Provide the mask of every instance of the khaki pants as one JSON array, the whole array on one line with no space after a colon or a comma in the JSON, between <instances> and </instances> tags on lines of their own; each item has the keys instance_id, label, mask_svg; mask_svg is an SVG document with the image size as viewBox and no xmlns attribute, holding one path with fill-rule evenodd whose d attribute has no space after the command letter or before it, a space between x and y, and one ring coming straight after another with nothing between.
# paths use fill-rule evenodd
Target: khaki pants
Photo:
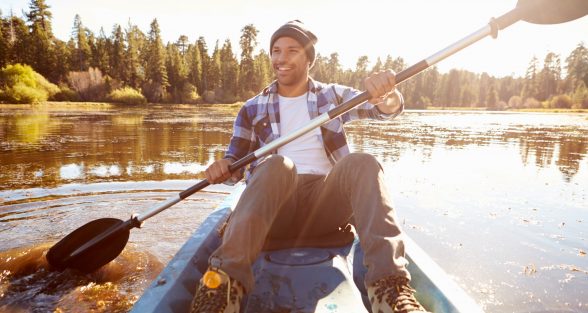
<instances>
[{"instance_id":1,"label":"khaki pants","mask_svg":"<svg viewBox=\"0 0 588 313\"><path fill-rule=\"evenodd\" d=\"M358 234L364 255L364 264L368 270L365 280L366 287L382 278L390 276L401 276L411 278L407 270L401 231L384 182L383 170L375 158L369 154L353 153L338 161L327 176L305 174L297 175L293 161L279 155L272 155L260 163L254 170L225 230L221 245L212 255L210 259L211 266L220 268L242 284L248 292L253 288L254 282L251 266L261 250L267 236L283 239L292 236L318 236L329 233L346 224L353 218L353 223Z\"/></svg>"}]
</instances>

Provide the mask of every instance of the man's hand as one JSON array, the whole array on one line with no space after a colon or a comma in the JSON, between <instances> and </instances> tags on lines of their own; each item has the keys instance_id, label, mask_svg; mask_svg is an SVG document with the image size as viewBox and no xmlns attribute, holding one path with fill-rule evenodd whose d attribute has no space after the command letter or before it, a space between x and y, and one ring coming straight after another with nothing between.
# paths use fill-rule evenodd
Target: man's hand
<instances>
[{"instance_id":1,"label":"man's hand","mask_svg":"<svg viewBox=\"0 0 588 313\"><path fill-rule=\"evenodd\" d=\"M395 78L395 72L391 70L386 70L371 75L364 80L364 84L366 89L373 98L368 101L371 103L377 105L380 110L384 113L391 114L397 112L400 108L402 102L398 93L395 88L396 83Z\"/></svg>"},{"instance_id":2,"label":"man's hand","mask_svg":"<svg viewBox=\"0 0 588 313\"><path fill-rule=\"evenodd\" d=\"M211 184L216 184L224 182L232 176L229 170L229 166L234 162L229 159L219 159L212 164L206 169L205 174L207 181ZM237 179L237 172L234 179Z\"/></svg>"}]
</instances>

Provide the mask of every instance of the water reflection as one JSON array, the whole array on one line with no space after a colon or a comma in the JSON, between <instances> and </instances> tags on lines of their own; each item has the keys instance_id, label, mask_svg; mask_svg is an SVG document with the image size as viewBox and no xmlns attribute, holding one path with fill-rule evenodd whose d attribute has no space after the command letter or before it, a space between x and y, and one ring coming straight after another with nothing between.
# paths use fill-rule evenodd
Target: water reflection
<instances>
[{"instance_id":1,"label":"water reflection","mask_svg":"<svg viewBox=\"0 0 588 313\"><path fill-rule=\"evenodd\" d=\"M40 114L25 112L13 113L5 109L0 116L0 189L17 189L41 186L51 187L66 183L120 180L154 180L201 177L202 165L222 156L231 132L233 111L207 107L197 109L191 108L140 110L132 113L123 108L97 112L52 112ZM26 128L14 125L33 125ZM223 116L215 116L220 112Z\"/></svg>"},{"instance_id":2,"label":"water reflection","mask_svg":"<svg viewBox=\"0 0 588 313\"><path fill-rule=\"evenodd\" d=\"M352 143L362 151L377 151L386 160L398 160L400 156L417 147L423 150L424 161L430 160L435 147L446 149L461 149L471 146L480 147L493 145L518 147L524 165L532 163L541 168L550 168L554 161L565 180L569 182L580 169L582 162L586 162L588 151L588 119L583 115L555 115L516 113L499 114L495 113L432 112L422 113L416 112L403 115L401 123L370 122L368 127L364 124L356 124L349 128L349 132L352 136ZM390 149L373 149L382 145ZM537 129L537 123L545 125Z\"/></svg>"}]
</instances>

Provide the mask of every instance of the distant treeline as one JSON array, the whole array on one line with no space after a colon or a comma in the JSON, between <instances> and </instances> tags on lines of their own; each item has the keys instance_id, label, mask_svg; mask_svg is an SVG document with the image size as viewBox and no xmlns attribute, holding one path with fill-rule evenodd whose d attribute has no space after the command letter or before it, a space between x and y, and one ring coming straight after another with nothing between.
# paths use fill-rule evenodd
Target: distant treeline
<instances>
[{"instance_id":1,"label":"distant treeline","mask_svg":"<svg viewBox=\"0 0 588 313\"><path fill-rule=\"evenodd\" d=\"M244 100L256 94L274 78L268 53L263 48L255 55L258 31L252 23L242 28L239 44L241 53L238 57L233 51L232 44L228 38L221 44L217 39L211 54L203 36L191 43L186 35L180 35L176 42L163 43L157 18L153 20L147 34L131 23L125 26L115 25L109 35L102 29L96 34L84 26L79 15L74 18L71 38L66 42L55 37L52 32L52 14L44 0L31 0L25 19L0 13L0 88L0 99L9 103L10 94L16 92L9 84L14 84L18 79L7 79L8 75L15 75L15 64L27 65L59 88L59 92L47 94L50 99L76 101L116 101L115 93L143 97L151 103L230 103ZM400 85L409 108L423 108L427 106L443 106L486 107L492 109L519 108L588 108L588 48L581 42L563 61L556 53L547 53L542 63L536 58L531 59L524 77L494 77L484 73L480 74L462 70L455 70L442 74L434 67ZM337 52L327 57L319 55L310 73L315 79L326 82L336 82L362 89L363 79L370 73L386 69L400 71L408 66L402 58L388 56L383 62L379 57L370 69L368 56L359 57L355 69L342 69Z\"/></svg>"}]
</instances>

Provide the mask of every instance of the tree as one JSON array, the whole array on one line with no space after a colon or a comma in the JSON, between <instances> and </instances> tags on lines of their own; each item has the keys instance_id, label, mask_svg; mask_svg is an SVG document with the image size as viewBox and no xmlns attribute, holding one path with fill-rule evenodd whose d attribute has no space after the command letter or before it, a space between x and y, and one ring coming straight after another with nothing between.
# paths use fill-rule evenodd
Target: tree
<instances>
[{"instance_id":1,"label":"tree","mask_svg":"<svg viewBox=\"0 0 588 313\"><path fill-rule=\"evenodd\" d=\"M4 34L4 20L2 17L2 13L0 10L0 68L3 68L8 62L8 55L9 43L7 39L5 39Z\"/></svg>"},{"instance_id":2,"label":"tree","mask_svg":"<svg viewBox=\"0 0 588 313\"><path fill-rule=\"evenodd\" d=\"M171 93L175 102L180 103L185 103L187 99L185 99L183 92L185 83L187 83L188 69L185 63L185 60L181 54L178 46L174 44L167 44L167 54L166 65Z\"/></svg>"},{"instance_id":3,"label":"tree","mask_svg":"<svg viewBox=\"0 0 588 313\"><path fill-rule=\"evenodd\" d=\"M187 51L187 55L186 57L188 69L188 80L192 85L198 87L197 92L202 90L200 88L202 80L202 62L200 53L200 49L195 45L189 45Z\"/></svg>"},{"instance_id":4,"label":"tree","mask_svg":"<svg viewBox=\"0 0 588 313\"><path fill-rule=\"evenodd\" d=\"M375 73L379 72L383 70L383 64L379 56L376 61L376 63L373 67L370 73Z\"/></svg>"},{"instance_id":5,"label":"tree","mask_svg":"<svg viewBox=\"0 0 588 313\"><path fill-rule=\"evenodd\" d=\"M241 95L247 98L255 93L255 89L253 85L254 79L254 71L253 52L257 44L257 39L258 31L253 24L248 24L241 30L242 34L240 38L241 58L239 73L240 73L239 84L241 91Z\"/></svg>"},{"instance_id":6,"label":"tree","mask_svg":"<svg viewBox=\"0 0 588 313\"><path fill-rule=\"evenodd\" d=\"M459 70L452 69L449 73L446 81L444 85L445 87L445 92L441 98L443 106L447 105L451 106L455 106L460 104L461 88L461 74Z\"/></svg>"},{"instance_id":7,"label":"tree","mask_svg":"<svg viewBox=\"0 0 588 313\"><path fill-rule=\"evenodd\" d=\"M125 40L121 25L116 24L113 28L111 51L109 56L110 64L109 68L110 72L107 72L108 75L116 79L118 79L124 82L128 82L128 77L126 77L125 63Z\"/></svg>"},{"instance_id":8,"label":"tree","mask_svg":"<svg viewBox=\"0 0 588 313\"><path fill-rule=\"evenodd\" d=\"M368 72L367 73L367 69L369 62L369 58L366 56L360 56L357 61L356 66L355 72L353 76L352 83L352 87L356 88L357 89L364 89L363 85L363 81L366 77Z\"/></svg>"},{"instance_id":9,"label":"tree","mask_svg":"<svg viewBox=\"0 0 588 313\"><path fill-rule=\"evenodd\" d=\"M208 78L210 74L210 58L208 54L207 45L205 39L201 36L197 41L196 45L199 51L201 64L201 79L197 88L203 93L208 90L209 90L208 85Z\"/></svg>"},{"instance_id":10,"label":"tree","mask_svg":"<svg viewBox=\"0 0 588 313\"><path fill-rule=\"evenodd\" d=\"M27 15L27 19L32 23L30 27L38 27L48 34L52 34L52 30L51 23L52 14L49 10L50 7L45 3L45 0L31 0L29 7L30 11Z\"/></svg>"},{"instance_id":11,"label":"tree","mask_svg":"<svg viewBox=\"0 0 588 313\"><path fill-rule=\"evenodd\" d=\"M91 51L90 46L87 35L87 31L90 32L83 26L80 15L76 14L74 20L74 24L72 32L72 38L74 41L76 46L76 50L74 54L74 64L72 64L72 68L76 69L78 71L85 71L89 68L91 59Z\"/></svg>"},{"instance_id":12,"label":"tree","mask_svg":"<svg viewBox=\"0 0 588 313\"><path fill-rule=\"evenodd\" d=\"M208 75L208 86L209 90L218 91L217 89L220 87L221 65L220 52L219 43L217 39L210 61L210 65Z\"/></svg>"},{"instance_id":13,"label":"tree","mask_svg":"<svg viewBox=\"0 0 588 313\"><path fill-rule=\"evenodd\" d=\"M4 24L7 31L6 38L8 49L5 53L7 54L5 62L14 64L18 63L23 64L27 63L30 59L30 50L28 44L29 41L28 36L28 28L25 23L25 21L17 17L12 16L12 13L8 20Z\"/></svg>"},{"instance_id":14,"label":"tree","mask_svg":"<svg viewBox=\"0 0 588 313\"><path fill-rule=\"evenodd\" d=\"M220 84L224 94L223 102L235 102L238 91L238 86L239 66L238 61L234 54L233 55L232 46L230 40L226 39L221 50L220 56L221 72Z\"/></svg>"},{"instance_id":15,"label":"tree","mask_svg":"<svg viewBox=\"0 0 588 313\"><path fill-rule=\"evenodd\" d=\"M146 95L150 102L160 102L164 100L167 93L167 88L169 85L165 62L166 58L166 52L162 42L159 26L157 19L154 19L150 25L150 30L148 36L147 60L146 73L146 78L149 85L146 91L148 94Z\"/></svg>"},{"instance_id":16,"label":"tree","mask_svg":"<svg viewBox=\"0 0 588 313\"><path fill-rule=\"evenodd\" d=\"M188 36L184 35L181 35L176 43L176 47L177 46L179 50L181 55L184 56L186 53L188 46Z\"/></svg>"},{"instance_id":17,"label":"tree","mask_svg":"<svg viewBox=\"0 0 588 313\"><path fill-rule=\"evenodd\" d=\"M499 105L498 93L494 84L493 83L489 85L488 93L485 98L486 99L485 103L488 109L499 109L498 103Z\"/></svg>"},{"instance_id":18,"label":"tree","mask_svg":"<svg viewBox=\"0 0 588 313\"><path fill-rule=\"evenodd\" d=\"M132 25L130 22L126 30L126 36L127 48L125 52L124 65L127 79L126 83L132 87L137 89L145 82L145 67L142 65L141 60L140 51L142 51L146 41L146 37L136 25Z\"/></svg>"},{"instance_id":19,"label":"tree","mask_svg":"<svg viewBox=\"0 0 588 313\"><path fill-rule=\"evenodd\" d=\"M110 39L106 37L103 27L102 29L101 27L99 35L94 46L95 47L92 53L93 65L94 67L98 67L102 72L106 73L110 73L110 57L109 59L110 54L109 52L111 48L111 44Z\"/></svg>"},{"instance_id":20,"label":"tree","mask_svg":"<svg viewBox=\"0 0 588 313\"><path fill-rule=\"evenodd\" d=\"M325 81L329 79L326 76L327 59L318 53L315 58L315 61L313 66L310 70L310 75L315 79L319 81Z\"/></svg>"},{"instance_id":21,"label":"tree","mask_svg":"<svg viewBox=\"0 0 588 313\"><path fill-rule=\"evenodd\" d=\"M53 47L53 37L51 26L52 13L49 11L49 7L44 0L31 0L29 6L30 12L26 15L30 30L28 38L28 44L27 51L29 51L27 63L32 65L37 72L53 81L58 79L55 75L55 64L56 58Z\"/></svg>"},{"instance_id":22,"label":"tree","mask_svg":"<svg viewBox=\"0 0 588 313\"><path fill-rule=\"evenodd\" d=\"M525 75L525 83L523 87L522 94L523 99L530 98L534 98L536 99L539 93L538 69L538 59L534 56L530 62Z\"/></svg>"},{"instance_id":23,"label":"tree","mask_svg":"<svg viewBox=\"0 0 588 313\"><path fill-rule=\"evenodd\" d=\"M546 100L550 97L559 93L559 86L561 82L561 69L559 57L556 53L551 52L546 55L544 62L544 66L539 75L539 91L537 99L541 101Z\"/></svg>"},{"instance_id":24,"label":"tree","mask_svg":"<svg viewBox=\"0 0 588 313\"><path fill-rule=\"evenodd\" d=\"M341 83L340 78L341 74L341 66L338 53L337 54L336 52L331 54L326 66L325 73L327 79L338 83Z\"/></svg>"},{"instance_id":25,"label":"tree","mask_svg":"<svg viewBox=\"0 0 588 313\"><path fill-rule=\"evenodd\" d=\"M584 86L588 86L588 50L582 41L570 54L566 59L566 65L567 75L566 79L569 83L570 88L566 91L568 92L576 90L579 85L583 82Z\"/></svg>"},{"instance_id":26,"label":"tree","mask_svg":"<svg viewBox=\"0 0 588 313\"><path fill-rule=\"evenodd\" d=\"M262 48L259 53L255 56L254 61L254 75L253 90L260 90L267 86L271 82L272 78L272 72L271 61L267 52Z\"/></svg>"}]
</instances>

